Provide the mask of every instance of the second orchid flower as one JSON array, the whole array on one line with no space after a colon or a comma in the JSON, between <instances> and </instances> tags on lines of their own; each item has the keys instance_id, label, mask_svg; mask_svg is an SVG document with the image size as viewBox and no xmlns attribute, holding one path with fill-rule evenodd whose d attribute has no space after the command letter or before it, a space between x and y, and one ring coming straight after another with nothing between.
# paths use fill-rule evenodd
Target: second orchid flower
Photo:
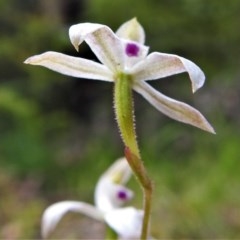
<instances>
[{"instance_id":1,"label":"second orchid flower","mask_svg":"<svg viewBox=\"0 0 240 240\"><path fill-rule=\"evenodd\" d=\"M124 186L131 176L131 170L125 158L121 158L114 162L111 166L99 179L95 188L95 206L85 202L79 201L65 201L54 203L45 210L42 219L42 236L47 239L52 233L62 218L69 212L74 212L81 213L96 220L107 223L118 235L120 239L132 239L140 237L141 227L143 215L143 211L132 207L122 207L125 203L132 199L133 195L132 191Z\"/></svg>"}]
</instances>

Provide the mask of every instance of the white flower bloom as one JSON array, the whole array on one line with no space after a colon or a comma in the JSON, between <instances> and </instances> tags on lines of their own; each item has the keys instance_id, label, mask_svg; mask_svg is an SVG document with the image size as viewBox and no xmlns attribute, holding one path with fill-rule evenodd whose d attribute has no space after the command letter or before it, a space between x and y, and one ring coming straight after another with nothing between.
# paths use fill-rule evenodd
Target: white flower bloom
<instances>
[{"instance_id":1,"label":"white flower bloom","mask_svg":"<svg viewBox=\"0 0 240 240\"><path fill-rule=\"evenodd\" d=\"M63 216L69 212L76 212L84 214L96 220L103 221L104 221L103 215L102 212L95 207L87 203L76 201L63 201L50 205L44 212L42 218L41 234L43 238L46 238L53 232L57 225L63 217Z\"/></svg>"},{"instance_id":2,"label":"white flower bloom","mask_svg":"<svg viewBox=\"0 0 240 240\"><path fill-rule=\"evenodd\" d=\"M140 94L155 107L164 114L174 119L200 128L207 131L214 133L214 130L200 112L192 107L182 102L177 101L166 96L155 90L148 84L144 81L150 80L154 80L181 73L187 72L191 80L193 93L204 84L205 78L204 74L199 67L189 60L176 55L157 52L153 52L148 55L148 47L144 45L145 35L143 28L135 18L121 25L115 34L108 26L99 24L89 23L83 23L71 26L69 30L70 39L75 48L78 50L79 45L84 41L88 44L101 63L99 63L86 59L68 56L64 54L50 51L45 53L28 58L24 63L35 65L40 65L63 74L75 77L99 80L113 82L117 81L120 75L123 74L130 76L132 89Z\"/></svg>"},{"instance_id":3,"label":"white flower bloom","mask_svg":"<svg viewBox=\"0 0 240 240\"><path fill-rule=\"evenodd\" d=\"M139 239L141 232L143 218L143 214L144 214L142 210L138 210L132 207L127 207L119 209L118 209L111 211L106 214L105 219L109 226L119 235L120 239L130 240L135 239Z\"/></svg>"},{"instance_id":4,"label":"white flower bloom","mask_svg":"<svg viewBox=\"0 0 240 240\"><path fill-rule=\"evenodd\" d=\"M132 172L127 161L123 157L114 163L100 178L95 188L95 195L94 193L95 203L96 207L104 213L120 207L125 203L130 200L133 196L133 192L129 189L124 186L127 182L131 176Z\"/></svg>"},{"instance_id":5,"label":"white flower bloom","mask_svg":"<svg viewBox=\"0 0 240 240\"><path fill-rule=\"evenodd\" d=\"M42 219L42 235L45 239L50 235L64 215L69 212L75 212L84 214L96 220L103 221L104 223L106 213L118 208L128 201L133 197L133 192L129 189L122 185L126 183L129 179L131 175L131 170L125 158L121 158L116 161L100 178L96 186L95 191L95 206L84 202L76 201L64 201L56 203L50 206L44 211ZM126 221L122 218L122 222Z\"/></svg>"}]
</instances>

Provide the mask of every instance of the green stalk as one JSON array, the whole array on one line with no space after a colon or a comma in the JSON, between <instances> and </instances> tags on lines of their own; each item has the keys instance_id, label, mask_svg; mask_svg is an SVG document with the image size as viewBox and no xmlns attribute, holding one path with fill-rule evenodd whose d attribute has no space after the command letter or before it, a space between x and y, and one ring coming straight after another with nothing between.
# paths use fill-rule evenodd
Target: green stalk
<instances>
[{"instance_id":1,"label":"green stalk","mask_svg":"<svg viewBox=\"0 0 240 240\"><path fill-rule=\"evenodd\" d=\"M131 75L127 75L123 73L120 73L117 78L115 82L114 97L114 103L116 118L120 131L125 146L129 147L133 153L139 157L140 157L140 153L137 142L136 138L136 134L134 124L134 114L133 101L132 90L131 85L132 87L132 82Z\"/></svg>"},{"instance_id":2,"label":"green stalk","mask_svg":"<svg viewBox=\"0 0 240 240\"><path fill-rule=\"evenodd\" d=\"M108 226L106 226L106 231L105 240L109 240L109 239L113 240L117 240L118 238L118 237L117 233Z\"/></svg>"},{"instance_id":3,"label":"green stalk","mask_svg":"<svg viewBox=\"0 0 240 240\"><path fill-rule=\"evenodd\" d=\"M152 183L148 175L141 159L140 152L137 141L134 122L134 114L132 86L132 80L131 76L120 72L116 78L114 93L114 103L116 119L119 127L120 131L125 147L125 155L128 162L132 170L139 182L143 190L144 198L144 215L142 228L141 239L147 239L149 222L150 218L151 208Z\"/></svg>"}]
</instances>

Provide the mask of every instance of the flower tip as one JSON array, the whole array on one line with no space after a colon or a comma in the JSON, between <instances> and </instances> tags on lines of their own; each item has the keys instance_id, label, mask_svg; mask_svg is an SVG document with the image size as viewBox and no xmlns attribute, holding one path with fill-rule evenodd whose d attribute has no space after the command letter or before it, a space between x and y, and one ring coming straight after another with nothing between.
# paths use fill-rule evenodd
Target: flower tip
<instances>
[{"instance_id":1,"label":"flower tip","mask_svg":"<svg viewBox=\"0 0 240 240\"><path fill-rule=\"evenodd\" d=\"M31 57L28 58L22 63L26 64L30 64L31 60Z\"/></svg>"},{"instance_id":2,"label":"flower tip","mask_svg":"<svg viewBox=\"0 0 240 240\"><path fill-rule=\"evenodd\" d=\"M79 51L79 44L77 40L78 39L72 39L71 42L77 52Z\"/></svg>"},{"instance_id":3,"label":"flower tip","mask_svg":"<svg viewBox=\"0 0 240 240\"><path fill-rule=\"evenodd\" d=\"M25 64L38 65L38 63L42 60L42 56L41 58L42 55L35 55L33 56L32 56L26 59L23 63Z\"/></svg>"},{"instance_id":4,"label":"flower tip","mask_svg":"<svg viewBox=\"0 0 240 240\"><path fill-rule=\"evenodd\" d=\"M194 94L198 89L199 88L195 88L193 85L192 88L192 93Z\"/></svg>"},{"instance_id":5,"label":"flower tip","mask_svg":"<svg viewBox=\"0 0 240 240\"><path fill-rule=\"evenodd\" d=\"M194 126L198 127L203 130L213 134L217 134L216 133L214 129L208 121L204 118L201 123L200 123Z\"/></svg>"},{"instance_id":6,"label":"flower tip","mask_svg":"<svg viewBox=\"0 0 240 240\"><path fill-rule=\"evenodd\" d=\"M133 18L122 24L116 32L116 34L118 37L133 41L137 42L141 44L144 44L145 40L145 33L143 28L139 22L138 21L136 17Z\"/></svg>"},{"instance_id":7,"label":"flower tip","mask_svg":"<svg viewBox=\"0 0 240 240\"><path fill-rule=\"evenodd\" d=\"M198 85L196 85L192 84L192 92L193 94L202 87L204 82Z\"/></svg>"},{"instance_id":8,"label":"flower tip","mask_svg":"<svg viewBox=\"0 0 240 240\"><path fill-rule=\"evenodd\" d=\"M24 61L24 64L39 65L51 55L51 52L47 52L39 55L35 55L28 58Z\"/></svg>"},{"instance_id":9,"label":"flower tip","mask_svg":"<svg viewBox=\"0 0 240 240\"><path fill-rule=\"evenodd\" d=\"M127 161L124 157L117 159L111 166L103 175L103 176L116 184L123 184L127 182L131 176L132 172L130 167Z\"/></svg>"},{"instance_id":10,"label":"flower tip","mask_svg":"<svg viewBox=\"0 0 240 240\"><path fill-rule=\"evenodd\" d=\"M137 17L133 17L129 22L138 23Z\"/></svg>"},{"instance_id":11,"label":"flower tip","mask_svg":"<svg viewBox=\"0 0 240 240\"><path fill-rule=\"evenodd\" d=\"M73 25L69 28L69 32L70 40L72 44L76 50L77 51L79 51L79 45L81 44L82 40L80 37L80 35L78 31L78 26L80 25Z\"/></svg>"},{"instance_id":12,"label":"flower tip","mask_svg":"<svg viewBox=\"0 0 240 240\"><path fill-rule=\"evenodd\" d=\"M209 124L207 131L213 134L216 134L216 132L214 128Z\"/></svg>"},{"instance_id":13,"label":"flower tip","mask_svg":"<svg viewBox=\"0 0 240 240\"><path fill-rule=\"evenodd\" d=\"M192 92L194 93L204 85L205 81L205 75L202 70L198 67L196 66L197 68L197 72L195 69L195 73L194 80L192 79L191 78L192 82Z\"/></svg>"},{"instance_id":14,"label":"flower tip","mask_svg":"<svg viewBox=\"0 0 240 240\"><path fill-rule=\"evenodd\" d=\"M76 51L79 52L79 45L76 43L72 43Z\"/></svg>"}]
</instances>

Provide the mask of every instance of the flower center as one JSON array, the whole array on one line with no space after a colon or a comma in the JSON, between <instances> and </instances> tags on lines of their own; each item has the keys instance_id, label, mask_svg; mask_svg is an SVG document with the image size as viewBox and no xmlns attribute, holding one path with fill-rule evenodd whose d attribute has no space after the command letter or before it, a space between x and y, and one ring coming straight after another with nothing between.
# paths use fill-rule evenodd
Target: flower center
<instances>
[{"instance_id":1,"label":"flower center","mask_svg":"<svg viewBox=\"0 0 240 240\"><path fill-rule=\"evenodd\" d=\"M126 192L122 190L123 191L119 191L117 194L117 197L122 200L126 200L127 198L127 193Z\"/></svg>"},{"instance_id":2,"label":"flower center","mask_svg":"<svg viewBox=\"0 0 240 240\"><path fill-rule=\"evenodd\" d=\"M132 43L129 43L126 45L126 49L125 49L127 56L131 57L135 57L138 56L139 50L140 50L138 46L136 44Z\"/></svg>"}]
</instances>

